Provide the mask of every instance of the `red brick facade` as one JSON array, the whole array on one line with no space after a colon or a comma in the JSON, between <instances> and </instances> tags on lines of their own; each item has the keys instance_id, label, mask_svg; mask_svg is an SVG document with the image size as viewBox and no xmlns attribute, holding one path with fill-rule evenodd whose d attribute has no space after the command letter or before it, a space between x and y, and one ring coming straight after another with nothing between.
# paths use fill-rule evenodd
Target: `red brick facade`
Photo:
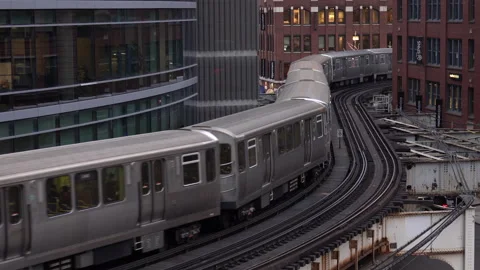
<instances>
[{"instance_id":1,"label":"red brick facade","mask_svg":"<svg viewBox=\"0 0 480 270\"><path fill-rule=\"evenodd\" d=\"M480 34L479 23L475 23L475 14L480 15L478 5L475 7L472 0L455 1L456 5L452 8L447 0L431 1L440 5L440 10L427 4L427 0L419 0L420 10L417 15L409 5L407 0L397 1L394 8L393 37L393 54L392 58L393 78L393 108L398 108L398 92L404 92L404 111L414 111L417 95L421 96L422 112L435 112L435 101L438 97L443 101L442 112L442 127L451 128L464 128L479 124L480 110L474 106L480 104L480 79L474 70L480 70L479 62L474 60L475 51L479 51L480 42L478 38ZM423 55L421 63L417 62L415 58L418 50ZM417 37L424 43L419 50ZM411 50L411 42L417 45ZM415 79L419 82L414 83Z\"/></svg>"},{"instance_id":2,"label":"red brick facade","mask_svg":"<svg viewBox=\"0 0 480 270\"><path fill-rule=\"evenodd\" d=\"M393 0L386 0L340 1L336 0L313 1L307 0L260 0L260 35L259 39L260 47L259 51L261 83L268 82L270 87L273 81L275 89L284 79L290 63L306 56L324 51L341 50L348 50L352 49L349 44L356 45L360 49L389 47L393 45L392 32L393 14L392 10ZM356 32L359 40L354 44L353 37ZM286 40L290 36L290 48ZM319 15L323 10L325 15Z\"/></svg>"}]
</instances>

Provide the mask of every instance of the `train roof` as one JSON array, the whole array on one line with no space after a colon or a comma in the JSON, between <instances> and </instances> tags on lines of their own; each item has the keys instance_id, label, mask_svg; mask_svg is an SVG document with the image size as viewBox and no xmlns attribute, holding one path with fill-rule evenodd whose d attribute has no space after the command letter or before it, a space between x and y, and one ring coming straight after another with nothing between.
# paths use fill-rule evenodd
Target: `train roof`
<instances>
[{"instance_id":1,"label":"train roof","mask_svg":"<svg viewBox=\"0 0 480 270\"><path fill-rule=\"evenodd\" d=\"M323 54L321 55L328 57L336 58L337 57L347 57L354 56L365 55L370 54L370 52L363 50L348 50L350 51L345 51L331 52Z\"/></svg>"},{"instance_id":2,"label":"train roof","mask_svg":"<svg viewBox=\"0 0 480 270\"><path fill-rule=\"evenodd\" d=\"M288 76L286 80L286 84L288 84L295 81L304 80L326 81L326 78L323 72L324 71L309 69L299 69L295 70L291 70L288 72ZM320 69L322 69L321 66Z\"/></svg>"},{"instance_id":3,"label":"train roof","mask_svg":"<svg viewBox=\"0 0 480 270\"><path fill-rule=\"evenodd\" d=\"M199 135L201 133L184 130L170 130L165 131L89 142L35 150L4 155L0 159L0 184L5 181L14 177L28 174L32 176L38 177L52 170L61 170L67 167L74 167L85 166L102 161L116 163L121 163L128 159L139 157L140 158L149 154L154 155L172 151L187 145L207 144L218 141L215 137L206 135Z\"/></svg>"},{"instance_id":4,"label":"train roof","mask_svg":"<svg viewBox=\"0 0 480 270\"><path fill-rule=\"evenodd\" d=\"M324 102L329 105L330 101L330 90L329 85L325 83L326 79L321 81L307 80L302 80L283 85L279 90L276 102L283 102L295 98L309 98L319 100Z\"/></svg>"},{"instance_id":5,"label":"train roof","mask_svg":"<svg viewBox=\"0 0 480 270\"><path fill-rule=\"evenodd\" d=\"M316 102L303 100L290 100L283 102L276 102L276 103L252 109L205 122L187 128L219 128L227 131L238 139L255 133L260 130L264 130L270 127L272 129L279 124L284 123L290 119L295 119L303 115L307 115L316 112L320 112L324 107Z\"/></svg>"},{"instance_id":6,"label":"train roof","mask_svg":"<svg viewBox=\"0 0 480 270\"><path fill-rule=\"evenodd\" d=\"M384 53L382 54L388 53L386 54L392 53L392 48L380 48L376 49L370 49L366 50L368 51L375 54L380 54Z\"/></svg>"}]
</instances>

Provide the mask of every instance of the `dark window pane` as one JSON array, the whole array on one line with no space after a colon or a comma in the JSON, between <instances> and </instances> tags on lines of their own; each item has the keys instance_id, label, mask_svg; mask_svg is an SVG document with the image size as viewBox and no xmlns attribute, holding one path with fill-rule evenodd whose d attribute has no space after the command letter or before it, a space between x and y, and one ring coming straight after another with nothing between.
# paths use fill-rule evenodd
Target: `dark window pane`
<instances>
[{"instance_id":1,"label":"dark window pane","mask_svg":"<svg viewBox=\"0 0 480 270\"><path fill-rule=\"evenodd\" d=\"M17 25L32 24L33 24L33 12L30 10L11 10L10 13L11 24Z\"/></svg>"},{"instance_id":2,"label":"dark window pane","mask_svg":"<svg viewBox=\"0 0 480 270\"><path fill-rule=\"evenodd\" d=\"M56 18L55 14L56 15L54 10L35 10L35 24L51 24L55 23Z\"/></svg>"},{"instance_id":3,"label":"dark window pane","mask_svg":"<svg viewBox=\"0 0 480 270\"><path fill-rule=\"evenodd\" d=\"M61 176L47 179L46 184L47 206L47 213L48 217L60 215L68 213L72 210L71 182L70 176L66 175L65 176Z\"/></svg>"},{"instance_id":4,"label":"dark window pane","mask_svg":"<svg viewBox=\"0 0 480 270\"><path fill-rule=\"evenodd\" d=\"M147 162L143 162L141 166L141 172L142 190L142 194L145 195L149 193L150 191L150 170L149 163Z\"/></svg>"},{"instance_id":5,"label":"dark window pane","mask_svg":"<svg viewBox=\"0 0 480 270\"><path fill-rule=\"evenodd\" d=\"M52 91L48 91L42 92L37 95L37 104L47 105L48 104L54 104L58 103L61 98L58 90L54 90Z\"/></svg>"},{"instance_id":6,"label":"dark window pane","mask_svg":"<svg viewBox=\"0 0 480 270\"><path fill-rule=\"evenodd\" d=\"M94 71L94 64L93 31L93 26L83 26L77 28L77 37L76 41L77 55L77 74L76 78L78 83L90 82L95 80Z\"/></svg>"},{"instance_id":7,"label":"dark window pane","mask_svg":"<svg viewBox=\"0 0 480 270\"><path fill-rule=\"evenodd\" d=\"M216 165L216 159L215 150L213 149L207 149L206 154L206 159L205 163L207 171L206 170L207 182L209 182L214 181L216 177L216 169L215 171Z\"/></svg>"},{"instance_id":8,"label":"dark window pane","mask_svg":"<svg viewBox=\"0 0 480 270\"><path fill-rule=\"evenodd\" d=\"M13 106L16 108L20 108L35 107L37 104L37 94L35 93L31 93L33 94L25 94L13 95Z\"/></svg>"},{"instance_id":9,"label":"dark window pane","mask_svg":"<svg viewBox=\"0 0 480 270\"><path fill-rule=\"evenodd\" d=\"M56 35L55 28L51 27L44 27L40 28L36 28L35 33L36 37L35 42L36 40L36 88L43 88L55 86L58 84L57 75L57 63L56 46L55 48L56 40Z\"/></svg>"},{"instance_id":10,"label":"dark window pane","mask_svg":"<svg viewBox=\"0 0 480 270\"><path fill-rule=\"evenodd\" d=\"M34 56L35 54L33 50L34 48L33 40L32 35L32 28L13 28L11 32L12 42L12 54L15 58L13 66L13 88L22 90L23 89L33 89L33 70L35 62Z\"/></svg>"},{"instance_id":11,"label":"dark window pane","mask_svg":"<svg viewBox=\"0 0 480 270\"><path fill-rule=\"evenodd\" d=\"M104 168L102 171L103 196L103 204L108 204L120 201L122 201L125 197L124 171L122 166L114 166L116 167Z\"/></svg>"},{"instance_id":12,"label":"dark window pane","mask_svg":"<svg viewBox=\"0 0 480 270\"><path fill-rule=\"evenodd\" d=\"M163 170L163 162L159 160L156 160L154 163L154 175L155 187L155 191L158 192L162 191L164 187L163 186L163 177L164 179Z\"/></svg>"},{"instance_id":13,"label":"dark window pane","mask_svg":"<svg viewBox=\"0 0 480 270\"><path fill-rule=\"evenodd\" d=\"M22 195L21 193L22 189L18 186L14 186L16 187L9 187L8 190L8 210L9 220L11 224L15 224L17 223L21 220L22 216Z\"/></svg>"},{"instance_id":14,"label":"dark window pane","mask_svg":"<svg viewBox=\"0 0 480 270\"><path fill-rule=\"evenodd\" d=\"M76 202L76 206L77 210L82 210L94 207L99 204L99 196L98 179L98 175L97 171L91 171L87 172L79 173L75 175L75 184Z\"/></svg>"}]
</instances>

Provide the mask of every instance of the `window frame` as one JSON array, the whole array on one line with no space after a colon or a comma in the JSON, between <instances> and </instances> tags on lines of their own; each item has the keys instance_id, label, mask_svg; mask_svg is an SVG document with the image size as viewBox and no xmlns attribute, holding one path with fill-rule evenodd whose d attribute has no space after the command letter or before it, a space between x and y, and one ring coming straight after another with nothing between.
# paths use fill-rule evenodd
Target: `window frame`
<instances>
[{"instance_id":1,"label":"window frame","mask_svg":"<svg viewBox=\"0 0 480 270\"><path fill-rule=\"evenodd\" d=\"M252 138L252 139L247 140L247 147L248 159L248 163L249 169L252 168L256 167L258 165L258 161L257 144L257 140L256 138ZM250 165L250 149L253 149L251 148L255 148L255 163L254 165ZM251 147L250 142L252 142L253 140L254 143Z\"/></svg>"},{"instance_id":2,"label":"window frame","mask_svg":"<svg viewBox=\"0 0 480 270\"><path fill-rule=\"evenodd\" d=\"M232 146L228 143L221 143L220 146L220 160L219 164L220 170L220 176L221 178L227 176L229 176L233 174L233 165L232 150ZM229 162L225 163L222 163L222 152L223 154L222 148L223 150L222 145L228 145L229 149L228 150L229 158ZM230 167L230 172L226 174L222 174L222 167L227 166L229 165Z\"/></svg>"},{"instance_id":3,"label":"window frame","mask_svg":"<svg viewBox=\"0 0 480 270\"><path fill-rule=\"evenodd\" d=\"M201 157L200 152L196 151L197 152L186 153L188 154L182 154L181 157L182 175L183 187L186 187L201 184L202 182L202 171L200 161L201 163ZM185 184L185 178L184 169L184 165L194 164L195 163L196 163L198 168L198 181L193 183ZM197 158L198 159L189 161L184 161L184 158L187 157L191 156L195 156L196 154Z\"/></svg>"},{"instance_id":4,"label":"window frame","mask_svg":"<svg viewBox=\"0 0 480 270\"><path fill-rule=\"evenodd\" d=\"M317 138L322 138L324 136L324 132L323 127L324 126L323 121L323 114L319 114L318 116L317 114L315 118ZM320 130L318 126L320 122Z\"/></svg>"},{"instance_id":5,"label":"window frame","mask_svg":"<svg viewBox=\"0 0 480 270\"><path fill-rule=\"evenodd\" d=\"M115 165L101 168L101 182L102 204L105 205L110 205L120 203L125 201L126 199L126 167L122 164L118 165ZM110 202L106 202L105 190L106 190L104 181L105 181L104 175L104 170L109 169L114 169L116 168L121 168L122 174L123 174L123 178L124 192L123 197L118 200ZM120 196L120 186L118 190L119 192L119 198ZM121 180L117 179L119 183L120 181Z\"/></svg>"},{"instance_id":6,"label":"window frame","mask_svg":"<svg viewBox=\"0 0 480 270\"><path fill-rule=\"evenodd\" d=\"M46 213L48 218L52 218L69 214L73 212L74 210L74 205L73 194L74 190L73 188L74 182L71 174L65 174L63 175L58 175L45 178L45 185L46 205ZM48 215L48 197L49 199L48 192L48 180L53 179L55 179L61 177L65 177L63 176L68 176L70 184L70 211L68 212L58 214L54 215Z\"/></svg>"},{"instance_id":7,"label":"window frame","mask_svg":"<svg viewBox=\"0 0 480 270\"><path fill-rule=\"evenodd\" d=\"M207 178L206 181L208 183L215 182L216 179L217 181L217 174L216 170L217 170L216 165L217 153L216 148L212 147L211 148L207 148L205 151L205 158L206 178ZM213 153L213 162L211 158L210 156L209 158L209 151L212 151ZM211 180L209 177L209 173L213 173L213 177ZM214 170L212 171L208 172L210 171L208 170ZM209 165L211 165L210 169L209 166Z\"/></svg>"}]
</instances>

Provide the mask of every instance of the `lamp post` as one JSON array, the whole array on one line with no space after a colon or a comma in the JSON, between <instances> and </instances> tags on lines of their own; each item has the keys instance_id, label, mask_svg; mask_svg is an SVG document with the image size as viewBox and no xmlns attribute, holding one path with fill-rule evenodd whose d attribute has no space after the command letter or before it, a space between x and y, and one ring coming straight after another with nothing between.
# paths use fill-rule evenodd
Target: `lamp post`
<instances>
[{"instance_id":1,"label":"lamp post","mask_svg":"<svg viewBox=\"0 0 480 270\"><path fill-rule=\"evenodd\" d=\"M358 36L356 31L355 31L353 36L352 39L353 40L355 49L359 49L357 47L357 41L359 41L359 36Z\"/></svg>"}]
</instances>

